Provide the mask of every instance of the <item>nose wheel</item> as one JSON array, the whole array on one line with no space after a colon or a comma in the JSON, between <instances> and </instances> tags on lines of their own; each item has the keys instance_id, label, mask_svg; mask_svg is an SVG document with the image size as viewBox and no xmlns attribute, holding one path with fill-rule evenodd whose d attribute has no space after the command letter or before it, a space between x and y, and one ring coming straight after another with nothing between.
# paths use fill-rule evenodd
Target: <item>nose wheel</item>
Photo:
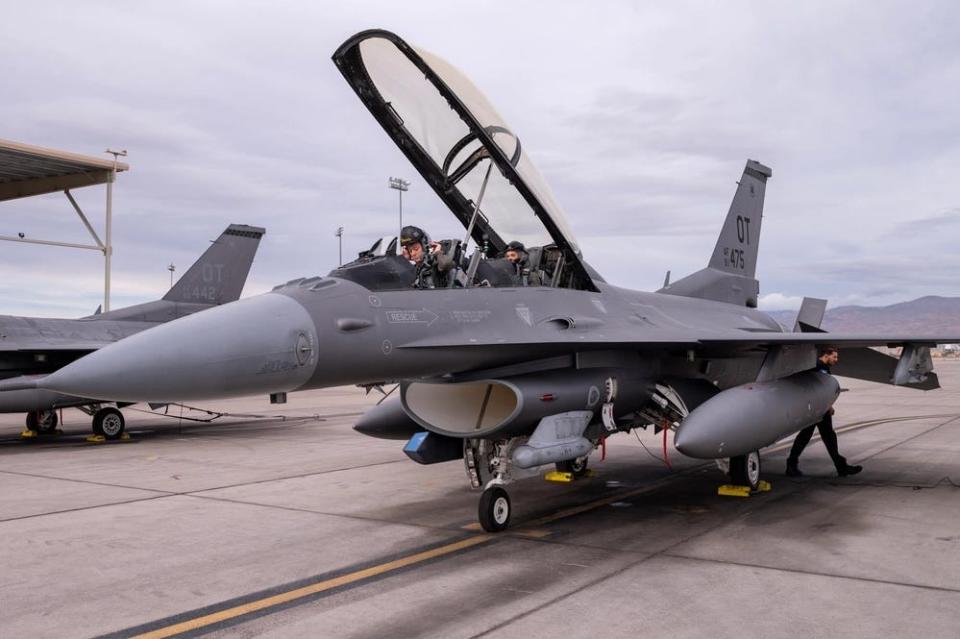
<instances>
[{"instance_id":1,"label":"nose wheel","mask_svg":"<svg viewBox=\"0 0 960 639\"><path fill-rule=\"evenodd\" d=\"M480 498L478 512L479 522L484 530L491 533L504 531L508 526L511 514L511 504L509 496L506 490L498 485L485 489Z\"/></svg>"}]
</instances>

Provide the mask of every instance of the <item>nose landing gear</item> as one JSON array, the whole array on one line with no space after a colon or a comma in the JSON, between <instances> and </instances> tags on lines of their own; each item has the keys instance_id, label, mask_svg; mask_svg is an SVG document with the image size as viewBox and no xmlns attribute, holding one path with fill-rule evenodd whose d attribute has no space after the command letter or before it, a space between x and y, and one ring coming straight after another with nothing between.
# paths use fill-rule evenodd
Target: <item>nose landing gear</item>
<instances>
[{"instance_id":1,"label":"nose landing gear","mask_svg":"<svg viewBox=\"0 0 960 639\"><path fill-rule=\"evenodd\" d=\"M501 532L508 527L511 514L511 504L509 496L506 490L500 486L491 486L484 491L479 501L478 514L479 521L483 529L488 532Z\"/></svg>"}]
</instances>

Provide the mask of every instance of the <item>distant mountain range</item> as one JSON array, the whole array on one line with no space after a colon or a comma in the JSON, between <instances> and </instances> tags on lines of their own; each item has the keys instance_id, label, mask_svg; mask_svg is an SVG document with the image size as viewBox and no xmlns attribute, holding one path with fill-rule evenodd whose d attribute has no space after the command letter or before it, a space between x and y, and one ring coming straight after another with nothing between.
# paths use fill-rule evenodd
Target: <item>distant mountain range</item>
<instances>
[{"instance_id":1,"label":"distant mountain range","mask_svg":"<svg viewBox=\"0 0 960 639\"><path fill-rule=\"evenodd\" d=\"M925 296L915 300L882 307L855 306L851 305L832 308L828 306L822 328L830 332L841 332L864 331L875 332L936 334L960 335L960 297ZM792 330L797 315L797 311L769 311L768 314L779 322L788 330Z\"/></svg>"}]
</instances>

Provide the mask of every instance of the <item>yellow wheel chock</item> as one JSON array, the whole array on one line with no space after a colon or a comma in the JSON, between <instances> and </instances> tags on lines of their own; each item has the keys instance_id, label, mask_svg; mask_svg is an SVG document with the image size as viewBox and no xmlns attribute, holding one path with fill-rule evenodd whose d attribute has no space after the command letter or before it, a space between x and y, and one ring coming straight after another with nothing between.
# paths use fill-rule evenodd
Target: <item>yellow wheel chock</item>
<instances>
[{"instance_id":1,"label":"yellow wheel chock","mask_svg":"<svg viewBox=\"0 0 960 639\"><path fill-rule=\"evenodd\" d=\"M768 492L772 490L772 486L768 481L760 480L756 491L752 491L749 486L726 484L719 487L717 492L719 496L742 497L748 497L755 492Z\"/></svg>"},{"instance_id":2,"label":"yellow wheel chock","mask_svg":"<svg viewBox=\"0 0 960 639\"><path fill-rule=\"evenodd\" d=\"M106 436L100 435L90 435L85 438L85 442L99 444L106 443L112 440L107 440ZM130 435L124 431L117 440L112 441L123 441L130 440Z\"/></svg>"}]
</instances>

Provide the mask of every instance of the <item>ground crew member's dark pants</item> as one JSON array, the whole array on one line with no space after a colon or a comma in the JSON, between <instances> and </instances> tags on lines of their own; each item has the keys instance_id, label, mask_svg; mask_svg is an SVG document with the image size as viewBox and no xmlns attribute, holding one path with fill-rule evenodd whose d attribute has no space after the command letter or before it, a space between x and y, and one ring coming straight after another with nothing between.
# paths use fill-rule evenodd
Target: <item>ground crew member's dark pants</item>
<instances>
[{"instance_id":1,"label":"ground crew member's dark pants","mask_svg":"<svg viewBox=\"0 0 960 639\"><path fill-rule=\"evenodd\" d=\"M846 467L846 459L839 453L837 436L833 428L832 416L828 411L819 423L807 427L799 432L792 446L787 462L791 466L797 466L799 457L809 442L815 429L818 429L822 440L838 472L843 471Z\"/></svg>"}]
</instances>

